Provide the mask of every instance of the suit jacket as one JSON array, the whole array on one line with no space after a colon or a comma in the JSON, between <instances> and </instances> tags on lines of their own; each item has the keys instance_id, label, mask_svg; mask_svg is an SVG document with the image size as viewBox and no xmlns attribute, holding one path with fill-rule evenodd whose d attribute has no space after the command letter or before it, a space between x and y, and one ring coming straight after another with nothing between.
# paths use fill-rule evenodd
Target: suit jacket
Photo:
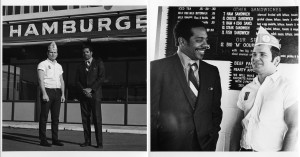
<instances>
[{"instance_id":1,"label":"suit jacket","mask_svg":"<svg viewBox=\"0 0 300 157\"><path fill-rule=\"evenodd\" d=\"M94 98L98 100L102 98L102 89L101 85L104 80L105 76L105 70L104 65L101 59L98 60L94 59L93 59L90 66L89 67L89 71L86 71L86 64L87 63L83 62L78 66L76 76L76 84L79 90L81 91L80 98L81 99L85 98L83 91L84 88L91 88L92 90L92 98Z\"/></svg>"},{"instance_id":2,"label":"suit jacket","mask_svg":"<svg viewBox=\"0 0 300 157\"><path fill-rule=\"evenodd\" d=\"M187 151L192 150L193 140L197 139L202 151L215 151L216 145L218 138L218 134L222 117L221 102L221 86L218 68L200 60L199 71L200 85L198 97L195 104L191 95L191 91L185 76L182 64L177 53L173 56L151 62L151 133L151 149L154 151L164 150L165 151Z\"/></svg>"}]
</instances>

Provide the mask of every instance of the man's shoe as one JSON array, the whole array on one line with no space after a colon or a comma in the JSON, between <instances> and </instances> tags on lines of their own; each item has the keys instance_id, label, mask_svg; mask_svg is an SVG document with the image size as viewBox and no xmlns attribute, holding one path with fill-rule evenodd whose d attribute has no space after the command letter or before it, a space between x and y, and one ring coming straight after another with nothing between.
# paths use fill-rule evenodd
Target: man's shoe
<instances>
[{"instance_id":1,"label":"man's shoe","mask_svg":"<svg viewBox=\"0 0 300 157\"><path fill-rule=\"evenodd\" d=\"M81 144L80 143L80 147L82 147L91 146L91 142L85 142Z\"/></svg>"},{"instance_id":2,"label":"man's shoe","mask_svg":"<svg viewBox=\"0 0 300 157\"><path fill-rule=\"evenodd\" d=\"M96 148L103 149L103 145L101 144L96 144L98 145L94 147Z\"/></svg>"},{"instance_id":3,"label":"man's shoe","mask_svg":"<svg viewBox=\"0 0 300 157\"><path fill-rule=\"evenodd\" d=\"M47 140L42 140L40 143L41 146L50 147L51 147L51 144L48 143Z\"/></svg>"},{"instance_id":4,"label":"man's shoe","mask_svg":"<svg viewBox=\"0 0 300 157\"><path fill-rule=\"evenodd\" d=\"M63 146L65 145L59 141L54 141L53 140L52 145Z\"/></svg>"}]
</instances>

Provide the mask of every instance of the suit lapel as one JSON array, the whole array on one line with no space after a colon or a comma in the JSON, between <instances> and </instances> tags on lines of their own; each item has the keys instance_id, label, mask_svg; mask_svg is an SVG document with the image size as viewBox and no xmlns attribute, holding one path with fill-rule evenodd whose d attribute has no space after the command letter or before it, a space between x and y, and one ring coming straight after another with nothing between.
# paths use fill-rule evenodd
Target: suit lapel
<instances>
[{"instance_id":1,"label":"suit lapel","mask_svg":"<svg viewBox=\"0 0 300 157\"><path fill-rule=\"evenodd\" d=\"M95 63L95 59L92 59L92 62L91 62L89 67L88 68L89 71L86 71L86 62L84 61L82 65L82 68L86 74L87 76L91 70L92 68L93 70L92 66L93 67Z\"/></svg>"},{"instance_id":2,"label":"suit lapel","mask_svg":"<svg viewBox=\"0 0 300 157\"><path fill-rule=\"evenodd\" d=\"M182 88L192 108L194 109L194 105L196 100L196 97L193 98L191 94L193 94L190 92L192 92L187 82L186 77L184 73L184 70L181 62L177 53L175 56L174 54L174 63L173 65L176 76L176 77L179 81Z\"/></svg>"},{"instance_id":3,"label":"suit lapel","mask_svg":"<svg viewBox=\"0 0 300 157\"><path fill-rule=\"evenodd\" d=\"M205 93L207 92L206 86L207 87L205 83L208 83L209 82L208 77L208 73L210 72L206 71L206 70L205 66L203 62L203 61L200 60L199 69L200 86L199 88L197 101L196 106L197 107L201 98L205 97Z\"/></svg>"},{"instance_id":4,"label":"suit lapel","mask_svg":"<svg viewBox=\"0 0 300 157\"><path fill-rule=\"evenodd\" d=\"M81 70L83 74L87 75L86 66L86 64L84 60L81 64Z\"/></svg>"},{"instance_id":5,"label":"suit lapel","mask_svg":"<svg viewBox=\"0 0 300 157\"><path fill-rule=\"evenodd\" d=\"M91 63L89 67L89 72L92 68L93 70L93 67L95 63L95 59L93 58Z\"/></svg>"}]
</instances>

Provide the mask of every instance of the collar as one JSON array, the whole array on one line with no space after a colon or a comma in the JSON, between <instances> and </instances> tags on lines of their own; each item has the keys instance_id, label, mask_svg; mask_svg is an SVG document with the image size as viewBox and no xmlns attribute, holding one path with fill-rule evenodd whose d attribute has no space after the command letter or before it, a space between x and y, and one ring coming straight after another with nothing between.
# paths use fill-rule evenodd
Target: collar
<instances>
[{"instance_id":1,"label":"collar","mask_svg":"<svg viewBox=\"0 0 300 157\"><path fill-rule=\"evenodd\" d=\"M267 76L269 77L274 81L272 82L276 82L280 75L280 73L277 69L275 72L276 73L271 74L273 75Z\"/></svg>"},{"instance_id":2,"label":"collar","mask_svg":"<svg viewBox=\"0 0 300 157\"><path fill-rule=\"evenodd\" d=\"M191 59L185 54L179 50L178 49L177 53L180 59L182 64L185 68L189 67L189 64L192 63L196 63L198 67L199 70L199 64L200 64L199 60L193 60Z\"/></svg>"},{"instance_id":3,"label":"collar","mask_svg":"<svg viewBox=\"0 0 300 157\"><path fill-rule=\"evenodd\" d=\"M276 70L274 73L266 77L266 79L269 78L272 80L274 81L272 82L276 82L277 80L280 76L280 71ZM253 81L255 82L253 83L260 84L259 80L258 82L258 76L256 76Z\"/></svg>"},{"instance_id":4,"label":"collar","mask_svg":"<svg viewBox=\"0 0 300 157\"><path fill-rule=\"evenodd\" d=\"M52 61L48 58L47 57L47 61L53 64L57 63L57 61L56 60Z\"/></svg>"}]
</instances>

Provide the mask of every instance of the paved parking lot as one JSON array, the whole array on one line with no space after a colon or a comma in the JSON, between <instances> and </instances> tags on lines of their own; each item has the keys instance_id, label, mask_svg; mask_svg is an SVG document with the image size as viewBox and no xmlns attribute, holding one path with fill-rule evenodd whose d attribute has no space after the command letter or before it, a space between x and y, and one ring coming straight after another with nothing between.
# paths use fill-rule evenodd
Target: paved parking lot
<instances>
[{"instance_id":1,"label":"paved parking lot","mask_svg":"<svg viewBox=\"0 0 300 157\"><path fill-rule=\"evenodd\" d=\"M146 134L119 133L114 133L104 132L103 137L104 149L98 149L94 147L96 144L94 133L92 133L92 146L86 147L81 147L78 145L84 141L83 136L83 131L59 130L59 138L65 145L61 147L59 146L45 147L39 145L38 133L38 129L27 129L21 128L3 127L2 129L3 143L2 152L9 151L146 151L147 147L146 146L147 141L146 138L147 138ZM51 143L51 130L47 130L48 143Z\"/></svg>"}]
</instances>

